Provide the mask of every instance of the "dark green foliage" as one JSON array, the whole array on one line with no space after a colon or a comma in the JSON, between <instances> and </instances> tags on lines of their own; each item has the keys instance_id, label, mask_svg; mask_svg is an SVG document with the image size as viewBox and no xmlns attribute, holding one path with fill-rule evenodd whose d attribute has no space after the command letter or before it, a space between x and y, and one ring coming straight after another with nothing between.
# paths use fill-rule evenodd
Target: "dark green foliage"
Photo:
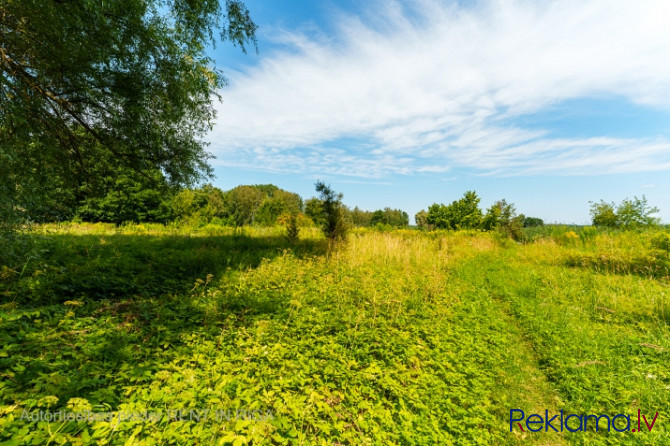
<instances>
[{"instance_id":1,"label":"dark green foliage","mask_svg":"<svg viewBox=\"0 0 670 446\"><path fill-rule=\"evenodd\" d=\"M20 224L30 221L59 221L68 220L73 217L77 204L77 192L81 184L72 177L77 171L74 163L63 164L50 156L51 151L45 150L44 145L37 141L24 145L8 139L8 132L4 132L0 121L0 220L6 224ZM82 155L83 160L88 159Z\"/></svg>"},{"instance_id":2,"label":"dark green foliage","mask_svg":"<svg viewBox=\"0 0 670 446\"><path fill-rule=\"evenodd\" d=\"M77 217L84 221L95 222L110 222L118 224L125 222L159 222L164 223L172 219L172 211L169 200L170 189L161 173L156 170L150 178L131 170L119 170L117 175L104 177L103 195L84 199L83 204L78 207L76 213Z\"/></svg>"},{"instance_id":3,"label":"dark green foliage","mask_svg":"<svg viewBox=\"0 0 670 446\"><path fill-rule=\"evenodd\" d=\"M316 190L320 195L322 222L322 229L327 239L331 241L343 241L346 237L348 229L345 219L345 214L342 202L342 194L334 192L331 187L326 185L319 180L315 185Z\"/></svg>"},{"instance_id":4,"label":"dark green foliage","mask_svg":"<svg viewBox=\"0 0 670 446\"><path fill-rule=\"evenodd\" d=\"M382 210L378 210L373 213L369 225L374 226L379 225L399 228L409 226L409 217L407 213L399 209L392 209L387 207Z\"/></svg>"},{"instance_id":5,"label":"dark green foliage","mask_svg":"<svg viewBox=\"0 0 670 446\"><path fill-rule=\"evenodd\" d=\"M267 195L261 190L252 186L239 186L225 193L225 205L227 215L237 227L253 223L256 214L261 204Z\"/></svg>"},{"instance_id":6,"label":"dark green foliage","mask_svg":"<svg viewBox=\"0 0 670 446\"><path fill-rule=\"evenodd\" d=\"M529 227L535 227L542 226L544 225L544 221L540 218L532 217L525 217L523 221L523 226L524 228Z\"/></svg>"},{"instance_id":7,"label":"dark green foliage","mask_svg":"<svg viewBox=\"0 0 670 446\"><path fill-rule=\"evenodd\" d=\"M437 228L444 229L451 229L450 218L448 207L446 205L434 203L428 209L428 214L426 220L427 222Z\"/></svg>"},{"instance_id":8,"label":"dark green foliage","mask_svg":"<svg viewBox=\"0 0 670 446\"><path fill-rule=\"evenodd\" d=\"M304 205L305 209L304 208L305 215L311 219L317 227L322 227L325 222L324 218L323 207L320 198L313 197L306 200Z\"/></svg>"},{"instance_id":9,"label":"dark green foliage","mask_svg":"<svg viewBox=\"0 0 670 446\"><path fill-rule=\"evenodd\" d=\"M45 0L0 1L0 252L21 251L15 244L19 238L10 234L28 221L59 221L71 219L85 202L86 218L115 221L132 220L164 220L166 208L157 203L159 196L153 192L142 192L147 184L133 174L123 172L125 178L117 180L98 176L101 171L119 172L130 169L155 179L156 172L161 172L171 184L191 184L211 173L202 137L211 127L214 115L213 100L226 81L205 50L217 32L235 45L255 44L256 27L243 3L238 0L171 1L153 0L75 1ZM95 186L99 177L108 188L102 191Z\"/></svg>"},{"instance_id":10,"label":"dark green foliage","mask_svg":"<svg viewBox=\"0 0 670 446\"><path fill-rule=\"evenodd\" d=\"M115 162L114 157L99 144L94 143L80 147L77 162L60 164L48 157L49 150L42 150L42 145L34 144L17 153L11 160L14 165L9 168L2 192L3 200L21 211L20 220L39 222L67 221L74 218L94 222L98 221L120 223L126 221L166 222L172 218L169 203L173 188L159 169L130 169ZM20 166L30 169L27 174L12 171Z\"/></svg>"},{"instance_id":11,"label":"dark green foliage","mask_svg":"<svg viewBox=\"0 0 670 446\"><path fill-rule=\"evenodd\" d=\"M426 222L437 228L448 229L478 229L482 221L482 213L478 206L481 199L478 197L474 191L467 191L461 199L453 202L449 205L439 204L434 204L429 207Z\"/></svg>"},{"instance_id":12,"label":"dark green foliage","mask_svg":"<svg viewBox=\"0 0 670 446\"><path fill-rule=\"evenodd\" d=\"M183 221L190 221L198 223L206 223L211 221L216 218L221 219L228 217L226 205L226 198L224 192L219 189L209 184L197 189L184 189L174 195L170 204L174 218Z\"/></svg>"},{"instance_id":13,"label":"dark green foliage","mask_svg":"<svg viewBox=\"0 0 670 446\"><path fill-rule=\"evenodd\" d=\"M298 213L302 211L303 203L301 197L297 194L286 191L270 184L271 185L239 186L225 193L225 209L226 215L235 225L240 226L248 224L256 224L269 226L277 223L280 216L284 214Z\"/></svg>"},{"instance_id":14,"label":"dark green foliage","mask_svg":"<svg viewBox=\"0 0 670 446\"><path fill-rule=\"evenodd\" d=\"M116 175L108 175L99 181L97 194L89 192L93 196L84 200L82 205L77 208L76 215L80 220L92 222L165 222L177 220L200 224L205 224L215 221L221 224L240 226L254 224L269 226L277 224L280 215L302 212L302 198L297 194L289 192L272 185L239 186L225 192L209 183L199 188L174 191L159 172L153 172L153 178L147 178L149 173L141 174L128 169L119 171Z\"/></svg>"}]
</instances>

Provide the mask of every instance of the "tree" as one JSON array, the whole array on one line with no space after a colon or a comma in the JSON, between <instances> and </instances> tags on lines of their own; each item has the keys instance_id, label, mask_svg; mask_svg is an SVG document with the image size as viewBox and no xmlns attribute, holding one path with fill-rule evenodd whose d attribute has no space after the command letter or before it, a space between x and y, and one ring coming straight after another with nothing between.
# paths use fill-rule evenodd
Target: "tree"
<instances>
[{"instance_id":1,"label":"tree","mask_svg":"<svg viewBox=\"0 0 670 446\"><path fill-rule=\"evenodd\" d=\"M482 228L487 231L491 231L497 229L501 225L502 219L502 215L503 209L506 204L504 200L498 201L488 208L482 220Z\"/></svg>"},{"instance_id":2,"label":"tree","mask_svg":"<svg viewBox=\"0 0 670 446\"><path fill-rule=\"evenodd\" d=\"M97 144L110 154L112 162L138 171L159 170L174 184L189 184L210 174L202 136L211 128L214 111L211 100L226 80L204 51L218 30L222 39L243 47L255 44L256 27L243 3L238 0L204 0L200 1L164 0L67 1L55 0L22 0L0 2L0 151L2 207L0 215L14 213L30 200L44 200L47 195L36 196L40 189L33 187L49 176L64 178L72 174L83 176L92 170L96 160L86 157L86 151Z\"/></svg>"},{"instance_id":3,"label":"tree","mask_svg":"<svg viewBox=\"0 0 670 446\"><path fill-rule=\"evenodd\" d=\"M295 244L299 239L299 217L297 213L291 213L286 215L285 222L287 233L287 238L290 244Z\"/></svg>"},{"instance_id":4,"label":"tree","mask_svg":"<svg viewBox=\"0 0 670 446\"><path fill-rule=\"evenodd\" d=\"M369 223L371 226L380 225L386 225L394 227L405 227L409 225L409 217L407 213L399 209L392 209L387 207L382 210L378 210L373 213Z\"/></svg>"},{"instance_id":5,"label":"tree","mask_svg":"<svg viewBox=\"0 0 670 446\"><path fill-rule=\"evenodd\" d=\"M614 202L608 203L603 200L599 202L591 202L590 214L591 214L593 225L599 227L616 228L621 227L625 229L630 229L639 227L654 226L660 224L660 219L652 216L660 211L657 207L650 207L644 194L641 199L637 197L630 199L626 198L616 207Z\"/></svg>"},{"instance_id":6,"label":"tree","mask_svg":"<svg viewBox=\"0 0 670 446\"><path fill-rule=\"evenodd\" d=\"M482 212L479 207L479 204L481 200L474 191L467 191L461 199L453 203L455 217L454 226L460 229L472 229L480 227L482 216Z\"/></svg>"},{"instance_id":7,"label":"tree","mask_svg":"<svg viewBox=\"0 0 670 446\"><path fill-rule=\"evenodd\" d=\"M323 207L322 203L320 199L316 197L312 197L305 201L304 206L306 216L310 218L317 227L322 227L325 222L323 212Z\"/></svg>"},{"instance_id":8,"label":"tree","mask_svg":"<svg viewBox=\"0 0 670 446\"><path fill-rule=\"evenodd\" d=\"M344 215L344 211L342 201L342 194L334 192L331 187L326 185L319 180L315 185L317 191L320 195L320 199L323 225L322 229L327 239L331 241L341 241L345 239L348 230Z\"/></svg>"},{"instance_id":9,"label":"tree","mask_svg":"<svg viewBox=\"0 0 670 446\"><path fill-rule=\"evenodd\" d=\"M591 202L590 214L591 214L593 226L602 227L615 228L619 224L615 209L615 203L608 203L602 200L599 203Z\"/></svg>"},{"instance_id":10,"label":"tree","mask_svg":"<svg viewBox=\"0 0 670 446\"><path fill-rule=\"evenodd\" d=\"M302 210L302 199L298 194L286 191L272 184L264 185L241 185L225 192L209 184L197 189L182 189L172 200L173 215L178 219L191 219L199 222L206 223L216 219L221 223L239 226L252 224L267 225L284 224L280 217L290 215L298 215L298 223L302 224L305 220Z\"/></svg>"},{"instance_id":11,"label":"tree","mask_svg":"<svg viewBox=\"0 0 670 446\"><path fill-rule=\"evenodd\" d=\"M415 214L415 220L416 224L419 229L424 230L428 229L428 230L432 229L432 225L428 223L427 219L428 215L428 213L424 210L422 210Z\"/></svg>"},{"instance_id":12,"label":"tree","mask_svg":"<svg viewBox=\"0 0 670 446\"><path fill-rule=\"evenodd\" d=\"M165 198L169 196L169 189L159 171L154 171L151 181L129 169L120 169L116 175L110 175L103 178L104 183L100 192L85 198L76 211L76 215L84 221L101 222L112 222L118 225L124 222L159 222L164 223L172 218L170 202Z\"/></svg>"},{"instance_id":13,"label":"tree","mask_svg":"<svg viewBox=\"0 0 670 446\"><path fill-rule=\"evenodd\" d=\"M262 225L273 225L277 223L279 217L285 214L296 215L302 211L303 205L302 198L297 194L277 188L269 193L271 194L261 203L257 212L255 222Z\"/></svg>"},{"instance_id":14,"label":"tree","mask_svg":"<svg viewBox=\"0 0 670 446\"><path fill-rule=\"evenodd\" d=\"M522 228L526 219L523 214L517 216L515 206L511 203L507 203L505 198L494 203L487 211L482 221L482 228L485 230L496 230L503 234L516 240L521 240L523 236Z\"/></svg>"},{"instance_id":15,"label":"tree","mask_svg":"<svg viewBox=\"0 0 670 446\"><path fill-rule=\"evenodd\" d=\"M525 217L523 221L523 227L535 227L544 226L544 222L541 218L533 217Z\"/></svg>"},{"instance_id":16,"label":"tree","mask_svg":"<svg viewBox=\"0 0 670 446\"><path fill-rule=\"evenodd\" d=\"M266 197L262 191L253 186L238 186L225 193L226 212L236 226L241 226L253 223L257 212L260 205Z\"/></svg>"},{"instance_id":17,"label":"tree","mask_svg":"<svg viewBox=\"0 0 670 446\"><path fill-rule=\"evenodd\" d=\"M369 211L365 211L360 209L356 206L350 213L349 217L353 225L359 227L365 227L370 226L371 218L372 220L373 213Z\"/></svg>"},{"instance_id":18,"label":"tree","mask_svg":"<svg viewBox=\"0 0 670 446\"><path fill-rule=\"evenodd\" d=\"M462 198L453 202L447 206L443 204L434 204L429 207L426 222L438 228L453 229L474 229L480 226L482 219L482 213L478 206L480 199L474 191L467 191Z\"/></svg>"},{"instance_id":19,"label":"tree","mask_svg":"<svg viewBox=\"0 0 670 446\"><path fill-rule=\"evenodd\" d=\"M182 189L171 198L171 214L174 219L196 223L207 223L216 218L220 219L224 219L228 217L224 192L220 189L209 184L196 189Z\"/></svg>"},{"instance_id":20,"label":"tree","mask_svg":"<svg viewBox=\"0 0 670 446\"><path fill-rule=\"evenodd\" d=\"M659 225L660 219L652 216L660 211L657 207L650 207L645 196L640 199L637 196L632 199L624 199L617 208L617 217L619 225L627 229L639 227L652 226Z\"/></svg>"}]
</instances>

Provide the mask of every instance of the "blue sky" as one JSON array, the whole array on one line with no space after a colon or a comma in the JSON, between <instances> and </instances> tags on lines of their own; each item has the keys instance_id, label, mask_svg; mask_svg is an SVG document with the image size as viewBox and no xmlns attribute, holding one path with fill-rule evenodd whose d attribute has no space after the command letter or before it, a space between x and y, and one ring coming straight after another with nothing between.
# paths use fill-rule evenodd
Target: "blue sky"
<instances>
[{"instance_id":1,"label":"blue sky","mask_svg":"<svg viewBox=\"0 0 670 446\"><path fill-rule=\"evenodd\" d=\"M411 215L435 202L449 203L471 189L480 195L484 209L502 197L516 205L517 211L550 222L589 223L589 201L615 201L645 195L651 205L659 206L662 220L670 223L670 26L670 3L665 0L565 0L560 2L517 0L448 1L426 0L398 1L378 0L364 1L245 0L258 29L259 52L245 54L223 42L211 54L228 79L213 131L208 135L216 177L214 184L226 190L240 184L272 183L306 197L314 196L314 182L319 178L344 194L345 204L373 210L388 206L405 210Z\"/></svg>"}]
</instances>

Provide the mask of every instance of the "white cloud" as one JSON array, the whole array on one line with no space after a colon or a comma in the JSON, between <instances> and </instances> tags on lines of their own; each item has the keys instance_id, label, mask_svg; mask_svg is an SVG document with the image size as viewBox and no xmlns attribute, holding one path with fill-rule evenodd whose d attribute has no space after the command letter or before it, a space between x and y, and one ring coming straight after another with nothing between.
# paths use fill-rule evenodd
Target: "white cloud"
<instances>
[{"instance_id":1,"label":"white cloud","mask_svg":"<svg viewBox=\"0 0 670 446\"><path fill-rule=\"evenodd\" d=\"M601 95L617 95L644 106L670 109L670 3L666 0L590 0L539 1L521 0L482 1L469 7L429 0L417 0L410 3L376 2L363 16L337 15L337 34L325 39L284 31L277 36L287 50L267 55L259 65L229 76L230 86L222 92L224 101L218 108L218 120L210 139L219 164L245 166L271 171L306 172L371 177L446 171L453 167L472 167L484 174L513 175L543 173L607 173L663 170L670 169L670 141L656 137L638 139L553 137L546 131L529 130L514 124L514 119L568 99Z\"/></svg>"}]
</instances>

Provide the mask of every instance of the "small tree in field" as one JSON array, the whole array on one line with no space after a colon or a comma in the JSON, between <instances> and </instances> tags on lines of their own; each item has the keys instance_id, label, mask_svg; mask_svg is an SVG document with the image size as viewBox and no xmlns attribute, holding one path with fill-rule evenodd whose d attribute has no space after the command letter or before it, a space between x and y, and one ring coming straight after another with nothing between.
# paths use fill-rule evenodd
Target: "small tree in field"
<instances>
[{"instance_id":1,"label":"small tree in field","mask_svg":"<svg viewBox=\"0 0 670 446\"><path fill-rule=\"evenodd\" d=\"M331 241L343 241L346 237L348 228L344 216L344 208L342 202L342 194L334 191L322 182L320 180L315 184L316 190L320 195L322 220L322 229L327 239Z\"/></svg>"},{"instance_id":2,"label":"small tree in field","mask_svg":"<svg viewBox=\"0 0 670 446\"><path fill-rule=\"evenodd\" d=\"M451 229L455 230L464 229L475 229L479 227L482 221L482 213L478 206L480 199L474 191L467 191L462 198L453 202L449 205L439 204L436 203L430 206L426 218L426 222L437 228Z\"/></svg>"},{"instance_id":3,"label":"small tree in field","mask_svg":"<svg viewBox=\"0 0 670 446\"><path fill-rule=\"evenodd\" d=\"M591 202L591 207L590 211L592 218L593 225L599 227L617 228L630 229L644 227L655 226L660 223L660 219L652 216L660 211L658 208L649 206L646 197L641 198L635 197L632 200L628 198L624 200L617 206L613 203L608 203L603 200L599 202Z\"/></svg>"},{"instance_id":4,"label":"small tree in field","mask_svg":"<svg viewBox=\"0 0 670 446\"><path fill-rule=\"evenodd\" d=\"M649 206L646 197L643 195L641 199L637 197L623 200L617 208L617 215L620 225L626 229L631 228L650 226L657 226L660 222L661 219L651 216L659 212L659 208Z\"/></svg>"},{"instance_id":5,"label":"small tree in field","mask_svg":"<svg viewBox=\"0 0 670 446\"><path fill-rule=\"evenodd\" d=\"M488 210L482 221L482 228L486 230L496 230L505 235L512 238L517 241L521 240L523 237L522 227L526 217L522 215L517 216L515 206L511 203L507 203L505 198L494 203Z\"/></svg>"},{"instance_id":6,"label":"small tree in field","mask_svg":"<svg viewBox=\"0 0 670 446\"><path fill-rule=\"evenodd\" d=\"M591 202L590 214L591 214L593 226L602 227L614 228L619 225L618 218L615 211L615 203L608 203L603 200L599 202Z\"/></svg>"},{"instance_id":7,"label":"small tree in field","mask_svg":"<svg viewBox=\"0 0 670 446\"><path fill-rule=\"evenodd\" d=\"M299 238L299 232L298 217L297 213L291 213L288 217L286 222L287 236L289 243L294 244L298 242Z\"/></svg>"}]
</instances>

